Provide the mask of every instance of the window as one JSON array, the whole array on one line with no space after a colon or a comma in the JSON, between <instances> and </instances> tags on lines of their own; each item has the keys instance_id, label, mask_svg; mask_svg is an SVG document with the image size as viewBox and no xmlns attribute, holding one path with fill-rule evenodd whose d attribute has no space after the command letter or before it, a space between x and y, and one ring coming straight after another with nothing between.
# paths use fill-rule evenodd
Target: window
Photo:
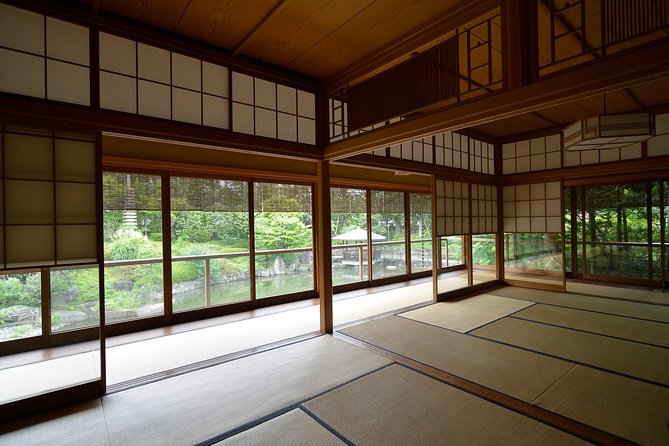
<instances>
[{"instance_id":1,"label":"window","mask_svg":"<svg viewBox=\"0 0 669 446\"><path fill-rule=\"evenodd\" d=\"M371 194L372 250L372 263L373 279L377 279L405 274L407 270L404 201L404 192L380 191L372 190Z\"/></svg>"},{"instance_id":2,"label":"window","mask_svg":"<svg viewBox=\"0 0 669 446\"><path fill-rule=\"evenodd\" d=\"M367 191L363 189L356 189L333 187L331 191L331 213L332 257L332 278L333 286L368 280L368 276L367 211Z\"/></svg>"},{"instance_id":3,"label":"window","mask_svg":"<svg viewBox=\"0 0 669 446\"><path fill-rule=\"evenodd\" d=\"M105 269L105 310L107 323L112 323L164 314L164 307L162 251L161 176L127 173L105 172L103 178L103 206Z\"/></svg>"},{"instance_id":4,"label":"window","mask_svg":"<svg viewBox=\"0 0 669 446\"><path fill-rule=\"evenodd\" d=\"M311 186L292 184L270 183L254 183L254 208L255 272L256 299L314 289L313 260L312 199Z\"/></svg>"},{"instance_id":5,"label":"window","mask_svg":"<svg viewBox=\"0 0 669 446\"><path fill-rule=\"evenodd\" d=\"M410 193L410 214L411 236L411 271L414 272L432 270L432 229L431 194Z\"/></svg>"},{"instance_id":6,"label":"window","mask_svg":"<svg viewBox=\"0 0 669 446\"><path fill-rule=\"evenodd\" d=\"M171 183L172 288L173 308L174 312L250 300L249 220L248 207L248 183L242 181L173 177Z\"/></svg>"}]
</instances>

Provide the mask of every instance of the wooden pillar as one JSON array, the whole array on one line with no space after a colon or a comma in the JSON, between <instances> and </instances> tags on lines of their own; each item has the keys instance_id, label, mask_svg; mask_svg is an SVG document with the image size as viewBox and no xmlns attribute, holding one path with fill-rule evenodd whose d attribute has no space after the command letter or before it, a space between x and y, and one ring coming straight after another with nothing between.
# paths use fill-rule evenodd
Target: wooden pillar
<instances>
[{"instance_id":1,"label":"wooden pillar","mask_svg":"<svg viewBox=\"0 0 669 446\"><path fill-rule=\"evenodd\" d=\"M314 219L316 223L317 245L316 257L317 263L317 289L320 300L320 332L325 333L333 333L333 304L332 267L331 220L330 183L329 161L317 161L316 207L316 214Z\"/></svg>"},{"instance_id":2,"label":"wooden pillar","mask_svg":"<svg viewBox=\"0 0 669 446\"><path fill-rule=\"evenodd\" d=\"M506 89L514 89L527 84L533 80L536 62L534 56L537 46L536 21L536 0L502 0L502 32L503 48L502 52L503 62L503 82Z\"/></svg>"},{"instance_id":3,"label":"wooden pillar","mask_svg":"<svg viewBox=\"0 0 669 446\"><path fill-rule=\"evenodd\" d=\"M432 232L432 267L433 289L433 302L438 303L438 278L440 266L440 242L437 235L437 195L436 188L437 180L435 175L431 175L431 218L432 222L431 226Z\"/></svg>"}]
</instances>

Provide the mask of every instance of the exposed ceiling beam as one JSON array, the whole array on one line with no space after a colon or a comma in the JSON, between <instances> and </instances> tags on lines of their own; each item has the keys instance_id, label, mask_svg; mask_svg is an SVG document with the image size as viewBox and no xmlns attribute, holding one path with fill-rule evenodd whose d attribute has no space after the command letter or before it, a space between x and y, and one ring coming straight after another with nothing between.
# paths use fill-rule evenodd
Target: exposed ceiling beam
<instances>
[{"instance_id":1,"label":"exposed ceiling beam","mask_svg":"<svg viewBox=\"0 0 669 446\"><path fill-rule=\"evenodd\" d=\"M487 95L453 106L449 106L384 127L326 146L323 151L324 159L333 160L344 158L394 144L441 132L478 125L551 107L660 78L669 75L669 58L664 57L669 53L669 41L661 43L632 52L612 56L572 68L525 86L512 90Z\"/></svg>"},{"instance_id":2,"label":"exposed ceiling beam","mask_svg":"<svg viewBox=\"0 0 669 446\"><path fill-rule=\"evenodd\" d=\"M247 34L239 44L233 49L232 56L235 57L240 54L240 53L244 48L266 25L271 19L275 16L288 4L289 0L280 0L272 9L269 13L262 18L251 31Z\"/></svg>"},{"instance_id":3,"label":"exposed ceiling beam","mask_svg":"<svg viewBox=\"0 0 669 446\"><path fill-rule=\"evenodd\" d=\"M500 5L500 0L485 0L474 2L463 0L443 14L436 17L430 21L415 28L394 41L383 47L375 50L373 54L366 56L363 60L359 60L330 77L325 82L326 90L331 93L350 85L361 81L381 71L399 63L411 57L411 53L429 48L449 37L457 27L465 24L489 12Z\"/></svg>"}]
</instances>

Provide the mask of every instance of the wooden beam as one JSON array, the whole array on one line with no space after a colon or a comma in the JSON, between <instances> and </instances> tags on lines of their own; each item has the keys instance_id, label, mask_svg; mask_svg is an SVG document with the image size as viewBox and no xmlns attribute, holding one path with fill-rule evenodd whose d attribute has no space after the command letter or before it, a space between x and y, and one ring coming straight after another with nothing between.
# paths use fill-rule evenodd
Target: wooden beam
<instances>
[{"instance_id":1,"label":"wooden beam","mask_svg":"<svg viewBox=\"0 0 669 446\"><path fill-rule=\"evenodd\" d=\"M669 53L669 41L664 40L659 43L634 51L594 61L544 78L534 83L514 89L486 95L460 104L449 106L362 134L352 138L330 144L324 148L324 160L335 160L370 151L383 147L445 131L454 130L482 124L539 110L660 78L669 75L669 59L664 56Z\"/></svg>"},{"instance_id":2,"label":"wooden beam","mask_svg":"<svg viewBox=\"0 0 669 446\"><path fill-rule=\"evenodd\" d=\"M395 65L409 58L413 52L427 49L451 36L455 29L489 12L499 6L499 0L485 0L474 2L463 0L448 10L442 15L436 17L430 21L420 25L384 47L374 51L374 53L350 65L327 79L325 85L328 92L332 93L345 87L359 82Z\"/></svg>"},{"instance_id":3,"label":"wooden beam","mask_svg":"<svg viewBox=\"0 0 669 446\"><path fill-rule=\"evenodd\" d=\"M317 166L316 201L316 211L315 215L317 247L316 253L317 275L317 289L320 301L320 332L325 333L333 333L333 300L332 267L331 217L329 161L318 161Z\"/></svg>"},{"instance_id":4,"label":"wooden beam","mask_svg":"<svg viewBox=\"0 0 669 446\"><path fill-rule=\"evenodd\" d=\"M234 49L231 56L235 57L240 54L240 53L244 48L265 26L268 22L270 20L278 14L287 5L289 0L280 0L271 10L268 14L263 17L256 25L242 40Z\"/></svg>"}]
</instances>

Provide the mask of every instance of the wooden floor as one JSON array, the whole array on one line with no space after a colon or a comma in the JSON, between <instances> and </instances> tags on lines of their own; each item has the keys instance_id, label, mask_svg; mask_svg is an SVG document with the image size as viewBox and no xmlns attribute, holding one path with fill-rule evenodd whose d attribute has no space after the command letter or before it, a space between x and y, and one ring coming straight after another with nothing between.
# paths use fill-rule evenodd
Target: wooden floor
<instances>
[{"instance_id":1,"label":"wooden floor","mask_svg":"<svg viewBox=\"0 0 669 446\"><path fill-rule=\"evenodd\" d=\"M52 445L67 444L140 445L144 444L307 445L556 444L669 444L668 416L669 412L669 316L669 293L627 294L617 289L607 297L607 288L586 288L587 293L560 293L503 286L472 297L400 311L356 324L341 324L334 336L318 336L105 396L85 404L0 427L0 444ZM420 285L393 291L396 299L422 291Z\"/></svg>"}]
</instances>

